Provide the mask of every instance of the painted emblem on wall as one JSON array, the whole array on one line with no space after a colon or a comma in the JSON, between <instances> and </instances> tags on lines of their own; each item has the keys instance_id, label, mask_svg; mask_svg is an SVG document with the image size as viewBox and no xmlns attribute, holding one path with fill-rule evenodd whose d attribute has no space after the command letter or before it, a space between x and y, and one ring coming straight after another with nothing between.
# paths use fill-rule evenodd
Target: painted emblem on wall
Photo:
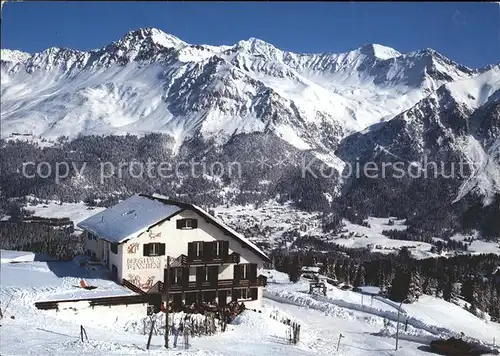
<instances>
[{"instance_id":1,"label":"painted emblem on wall","mask_svg":"<svg viewBox=\"0 0 500 356\"><path fill-rule=\"evenodd\" d=\"M139 245L139 243L133 243L128 246L127 251L130 254L135 254L137 252Z\"/></svg>"},{"instance_id":2,"label":"painted emblem on wall","mask_svg":"<svg viewBox=\"0 0 500 356\"><path fill-rule=\"evenodd\" d=\"M160 269L161 265L161 262L159 257L155 258L147 257L141 257L139 258L128 258L126 261L128 271L129 270L134 270L155 269Z\"/></svg>"},{"instance_id":3,"label":"painted emblem on wall","mask_svg":"<svg viewBox=\"0 0 500 356\"><path fill-rule=\"evenodd\" d=\"M149 276L146 278L142 278L138 275L130 274L128 276L129 281L136 286L144 290L149 290L153 285L154 280L154 276Z\"/></svg>"},{"instance_id":4,"label":"painted emblem on wall","mask_svg":"<svg viewBox=\"0 0 500 356\"><path fill-rule=\"evenodd\" d=\"M161 232L153 233L155 232L149 231L149 237L152 239L157 239L161 238Z\"/></svg>"}]
</instances>

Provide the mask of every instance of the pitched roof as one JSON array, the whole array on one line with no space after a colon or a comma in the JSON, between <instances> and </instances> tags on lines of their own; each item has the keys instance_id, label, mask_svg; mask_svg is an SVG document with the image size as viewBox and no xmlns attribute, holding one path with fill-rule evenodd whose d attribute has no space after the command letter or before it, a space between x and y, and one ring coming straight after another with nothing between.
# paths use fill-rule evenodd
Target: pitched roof
<instances>
[{"instance_id":1,"label":"pitched roof","mask_svg":"<svg viewBox=\"0 0 500 356\"><path fill-rule=\"evenodd\" d=\"M240 242L243 246L248 248L252 250L261 258L266 261L270 261L269 257L260 249L253 243L250 240L227 225L221 220L217 218L210 214L200 207L196 205L187 203L178 202L158 195L148 196L148 197L162 202L165 204L173 204L181 207L187 210L195 211L206 219L210 221L228 234L233 237Z\"/></svg>"},{"instance_id":2,"label":"pitched roof","mask_svg":"<svg viewBox=\"0 0 500 356\"><path fill-rule=\"evenodd\" d=\"M114 243L120 243L135 237L162 221L169 219L184 210L190 210L197 213L240 242L245 247L251 250L258 256L266 261L270 261L267 255L252 242L217 218L213 216L200 207L195 205L172 200L162 196L155 195L151 196L140 194L126 199L115 205L80 222L77 226L90 232L105 240Z\"/></svg>"},{"instance_id":3,"label":"pitched roof","mask_svg":"<svg viewBox=\"0 0 500 356\"><path fill-rule=\"evenodd\" d=\"M148 229L149 227L182 210L182 208L176 205L165 205L158 201L139 195L134 195L117 204L78 223L77 226L90 232L107 241L114 243L120 243L137 236Z\"/></svg>"}]
</instances>

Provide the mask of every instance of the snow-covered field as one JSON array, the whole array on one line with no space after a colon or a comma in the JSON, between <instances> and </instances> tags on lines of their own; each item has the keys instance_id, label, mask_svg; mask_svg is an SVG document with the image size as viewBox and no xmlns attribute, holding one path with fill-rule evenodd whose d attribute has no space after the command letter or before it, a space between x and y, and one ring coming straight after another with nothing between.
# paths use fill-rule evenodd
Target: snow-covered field
<instances>
[{"instance_id":1,"label":"snow-covered field","mask_svg":"<svg viewBox=\"0 0 500 356\"><path fill-rule=\"evenodd\" d=\"M101 207L88 207L84 202L74 203L64 203L60 204L54 201L49 201L48 204L28 204L26 209L33 212L35 216L51 218L63 218L67 217L74 222L75 227L80 222L95 214L96 214L106 209Z\"/></svg>"},{"instance_id":2,"label":"snow-covered field","mask_svg":"<svg viewBox=\"0 0 500 356\"><path fill-rule=\"evenodd\" d=\"M247 311L240 315L228 328L226 332L204 337L190 338L190 349L184 350L181 338L175 354L180 355L289 355L428 355L425 345L433 338L455 335L461 332L474 339L491 344L493 336L500 335L500 324L483 321L457 306L434 298L424 296L415 305L404 305L401 316L399 351L395 352L395 335L398 305L378 297L363 296L359 294L330 287L326 297L307 294L308 286L306 281L290 284L286 275L275 271L266 271L270 277L261 312ZM39 311L32 305L35 300L52 295L58 290L69 289L72 282L41 266L41 262L2 263L1 307L5 314L1 324L0 347L3 355L148 355L165 354L161 324L157 334L152 335L150 351L146 349L147 339L144 324L147 320L145 306L98 307L94 309L84 306L58 311ZM301 324L300 341L296 346L288 344L286 338L288 327L279 321L289 319ZM110 281L88 278L89 282L111 291L115 290ZM80 325L86 329L89 341L80 342ZM155 317L160 323L163 318L161 313ZM342 338L338 351L336 346L341 334ZM407 318L409 327L405 330L404 323ZM8 305L11 295L15 295Z\"/></svg>"},{"instance_id":3,"label":"snow-covered field","mask_svg":"<svg viewBox=\"0 0 500 356\"><path fill-rule=\"evenodd\" d=\"M32 260L34 254L26 253L19 253L12 264L12 257L16 255L15 251L1 250L2 260L0 271L2 305L7 296L13 296L13 300L24 305L32 304L37 301L61 300L85 298L91 298L121 295L135 295L132 291L115 283L107 278L108 272L97 266L94 268L82 267L75 261L62 261L48 262ZM97 289L89 290L79 288L80 279L85 279L89 285L97 286Z\"/></svg>"},{"instance_id":4,"label":"snow-covered field","mask_svg":"<svg viewBox=\"0 0 500 356\"><path fill-rule=\"evenodd\" d=\"M16 262L21 262L42 261L49 261L53 259L52 257L36 253L24 251L0 250L0 259L1 263Z\"/></svg>"}]
</instances>

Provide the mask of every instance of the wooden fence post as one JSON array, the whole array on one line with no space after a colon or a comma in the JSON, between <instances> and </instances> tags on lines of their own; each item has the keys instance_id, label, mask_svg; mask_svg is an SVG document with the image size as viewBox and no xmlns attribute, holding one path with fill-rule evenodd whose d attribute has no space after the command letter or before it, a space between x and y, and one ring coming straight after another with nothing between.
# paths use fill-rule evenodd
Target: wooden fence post
<instances>
[{"instance_id":1,"label":"wooden fence post","mask_svg":"<svg viewBox=\"0 0 500 356\"><path fill-rule=\"evenodd\" d=\"M153 318L152 321L150 330L147 344L147 349L149 350L150 345L153 331L154 329L155 320Z\"/></svg>"},{"instance_id":2,"label":"wooden fence post","mask_svg":"<svg viewBox=\"0 0 500 356\"><path fill-rule=\"evenodd\" d=\"M83 342L83 338L85 335L85 339L88 341L89 341L88 338L86 331L83 326L82 324L80 330L81 341Z\"/></svg>"},{"instance_id":3,"label":"wooden fence post","mask_svg":"<svg viewBox=\"0 0 500 356\"><path fill-rule=\"evenodd\" d=\"M340 344L341 339L344 337L341 333L339 336L337 348L337 352L339 350Z\"/></svg>"}]
</instances>

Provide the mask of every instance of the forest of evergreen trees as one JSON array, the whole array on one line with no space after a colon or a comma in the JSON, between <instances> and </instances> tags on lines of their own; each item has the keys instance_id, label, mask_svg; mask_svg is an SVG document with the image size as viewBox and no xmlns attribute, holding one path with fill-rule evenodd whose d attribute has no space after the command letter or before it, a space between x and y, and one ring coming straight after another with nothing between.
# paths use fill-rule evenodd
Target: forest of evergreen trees
<instances>
[{"instance_id":1,"label":"forest of evergreen trees","mask_svg":"<svg viewBox=\"0 0 500 356\"><path fill-rule=\"evenodd\" d=\"M377 179L360 178L351 182L339 197L334 194L340 187L339 174L303 178L303 162L315 161L311 168L318 173L321 162L311 152L300 151L275 136L264 133L238 134L222 147L196 139L185 142L176 156L172 154L173 141L168 135L150 134L140 137L131 135L121 136L83 136L71 141L61 138L57 145L44 147L32 143L0 140L0 215L6 214L5 205L9 199L32 195L42 199L58 200L66 202L91 201L99 200L104 206L135 193L158 193L207 207L229 203L234 204L260 203L272 199L283 201L293 201L297 207L304 210L331 213L362 226L368 216L407 218L408 234L404 239L424 241L447 230L458 231L479 230L484 237L492 240L499 239L500 232L500 194L496 195L492 203L485 207L480 196L468 196L456 203L452 202L461 183L451 179L433 179L404 181L389 178ZM231 162L240 162L241 175L224 174L220 180L189 176L188 168L180 170L184 177L173 177L166 179L156 176L146 176L134 177L125 169L123 176L113 176L101 181L101 162L110 162L116 167L123 163L137 162L144 167L149 160L175 165L179 162L219 162L227 168ZM47 162L55 173L57 163L66 162L72 167L67 177L57 182L55 176L27 178L22 176L21 169L26 162ZM263 157L277 159L286 155L288 159L285 166L278 169L271 167L260 167L254 163ZM326 224L325 230L332 230L337 225L335 219ZM224 187L232 187L223 195L219 194ZM332 201L327 199L327 195L337 197ZM32 167L26 173L33 174ZM261 181L269 182L262 186Z\"/></svg>"},{"instance_id":2,"label":"forest of evergreen trees","mask_svg":"<svg viewBox=\"0 0 500 356\"><path fill-rule=\"evenodd\" d=\"M359 249L355 250L343 248L326 253L319 253L313 250L290 252L286 250L276 250L272 252L271 257L277 270L288 273L291 281L297 281L299 277L302 266L320 266L324 275L356 287L365 285L379 286L392 300L410 302L415 301L423 293L450 301L460 297L471 305L466 309L479 316L481 312L488 313L493 320L500 321L500 281L493 278L492 274L500 263L500 256L493 254L467 255L445 258L412 259L408 250L404 248L396 255L385 255L371 253L365 249Z\"/></svg>"}]
</instances>

